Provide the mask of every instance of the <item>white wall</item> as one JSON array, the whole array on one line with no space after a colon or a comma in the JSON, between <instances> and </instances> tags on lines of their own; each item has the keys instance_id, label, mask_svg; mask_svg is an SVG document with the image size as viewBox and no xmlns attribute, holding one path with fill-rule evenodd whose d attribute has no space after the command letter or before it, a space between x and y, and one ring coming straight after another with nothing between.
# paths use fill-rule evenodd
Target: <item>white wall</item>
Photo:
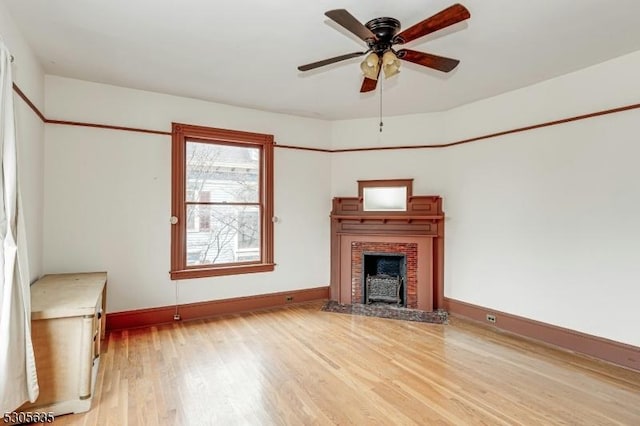
<instances>
[{"instance_id":1,"label":"white wall","mask_svg":"<svg viewBox=\"0 0 640 426\"><path fill-rule=\"evenodd\" d=\"M348 120L338 120L331 123L332 149L340 149L378 147L404 145L418 145L442 143L445 138L444 113L431 113L400 116L382 117L384 131L380 132L380 118L372 118Z\"/></svg>"},{"instance_id":2,"label":"white wall","mask_svg":"<svg viewBox=\"0 0 640 426\"><path fill-rule=\"evenodd\" d=\"M640 346L640 312L637 308L640 292L640 170L637 164L640 153L640 110L626 112L525 132L445 149L403 150L332 154L332 195L337 196L356 195L356 180L371 178L414 178L414 194L442 194L446 215L445 296L452 298L630 344ZM390 133L383 145L408 145L441 143L638 102L640 90L640 51L587 69L516 91L441 113L414 116L385 119L387 123L402 122L402 128L422 129L413 133ZM332 140L336 148L346 147L364 124L363 120L332 122ZM378 146L358 138L358 145ZM425 122L433 129L425 137ZM369 124L376 131L375 120Z\"/></svg>"},{"instance_id":3,"label":"white wall","mask_svg":"<svg viewBox=\"0 0 640 426\"><path fill-rule=\"evenodd\" d=\"M109 275L108 312L170 305L175 302L175 284L167 278L170 265L170 137L166 136L62 125L48 125L46 129L45 172L45 272L50 273L77 271L107 270ZM330 154L275 148L275 214L282 220L275 225L275 259L277 266L274 272L180 281L179 286L179 304L324 286L329 284ZM50 76L46 76L46 114L47 118L128 126L170 131L172 121L273 134L277 144L322 147L330 143L329 126L327 122L228 106L189 99Z\"/></svg>"},{"instance_id":4,"label":"white wall","mask_svg":"<svg viewBox=\"0 0 640 426\"><path fill-rule=\"evenodd\" d=\"M18 176L26 226L29 262L30 281L34 281L42 275L43 216L44 127L43 123L19 96L15 94L14 103L16 112L18 169ZM14 81L39 109L43 110L44 98L44 74L38 61L27 43L11 18L4 4L0 2L0 35L11 52L15 59L12 67Z\"/></svg>"},{"instance_id":5,"label":"white wall","mask_svg":"<svg viewBox=\"0 0 640 426\"><path fill-rule=\"evenodd\" d=\"M185 303L327 285L330 197L355 195L357 179L415 178L414 193L443 195L447 216L445 296L638 346L640 339L635 326L640 320L634 301L640 300L640 192L637 185L640 175L635 164L640 152L637 138L640 112L636 110L511 135L450 148L327 154L276 148L276 213L283 221L276 225L276 272L180 282L179 303ZM49 124L46 129L45 272L105 270L109 272L109 312L166 305L174 302L174 286L167 276L169 267L170 137ZM280 144L339 148L436 144L638 102L640 51L553 80L440 113L385 118L384 133L378 133L377 119L325 122L50 76L46 77L46 114L48 118L168 130L172 121L274 134Z\"/></svg>"}]
</instances>

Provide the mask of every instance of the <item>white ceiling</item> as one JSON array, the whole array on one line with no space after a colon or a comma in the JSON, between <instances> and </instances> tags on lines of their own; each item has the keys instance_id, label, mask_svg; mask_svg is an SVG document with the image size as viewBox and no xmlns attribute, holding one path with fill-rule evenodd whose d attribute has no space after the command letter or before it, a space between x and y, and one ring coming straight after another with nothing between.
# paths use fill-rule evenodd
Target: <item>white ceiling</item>
<instances>
[{"instance_id":1,"label":"white ceiling","mask_svg":"<svg viewBox=\"0 0 640 426\"><path fill-rule=\"evenodd\" d=\"M304 73L297 71L299 65L363 49L364 43L325 17L325 10L345 8L363 23L375 17L390 16L399 19L404 29L455 3L447 0L407 0L402 2L375 0L268 1L260 0L3 0L48 73L63 76L259 109L327 119L342 119L376 116L379 108L379 91L360 95L359 89L362 79L357 58ZM454 72L443 74L404 61L399 75L384 82L384 115L396 115L444 110L554 77L640 49L640 0L460 0L472 12L469 20L410 43L406 47L458 59L462 62Z\"/></svg>"}]
</instances>

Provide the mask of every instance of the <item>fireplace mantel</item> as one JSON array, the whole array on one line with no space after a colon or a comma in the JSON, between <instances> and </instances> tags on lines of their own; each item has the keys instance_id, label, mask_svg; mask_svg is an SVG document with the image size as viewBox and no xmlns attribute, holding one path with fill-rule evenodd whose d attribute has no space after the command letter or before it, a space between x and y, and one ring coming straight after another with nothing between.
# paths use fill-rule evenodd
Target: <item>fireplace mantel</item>
<instances>
[{"instance_id":1,"label":"fireplace mantel","mask_svg":"<svg viewBox=\"0 0 640 426\"><path fill-rule=\"evenodd\" d=\"M418 309L429 311L443 308L444 302L443 264L444 246L444 214L442 210L442 197L433 195L415 196L411 193L412 185L408 185L406 211L396 211L384 212L363 210L362 184L372 182L378 185L383 182L390 186L397 182L412 182L407 179L388 181L359 181L359 197L338 197L333 199L333 206L331 214L331 276L330 299L343 304L352 304L352 287L351 258L352 244L369 241L373 244L392 244L415 243L419 245L417 281L419 293L417 297Z\"/></svg>"}]
</instances>

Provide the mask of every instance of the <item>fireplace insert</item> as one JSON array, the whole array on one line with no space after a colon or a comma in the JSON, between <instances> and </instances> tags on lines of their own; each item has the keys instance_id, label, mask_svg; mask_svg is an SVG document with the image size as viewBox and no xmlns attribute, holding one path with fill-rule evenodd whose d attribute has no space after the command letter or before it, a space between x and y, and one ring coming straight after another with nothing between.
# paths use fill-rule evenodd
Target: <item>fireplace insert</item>
<instances>
[{"instance_id":1,"label":"fireplace insert","mask_svg":"<svg viewBox=\"0 0 640 426\"><path fill-rule=\"evenodd\" d=\"M363 299L363 304L391 304L406 307L406 256L403 254L381 253L375 253L365 252L363 255L363 267L362 271L364 288Z\"/></svg>"},{"instance_id":2,"label":"fireplace insert","mask_svg":"<svg viewBox=\"0 0 640 426\"><path fill-rule=\"evenodd\" d=\"M402 285L402 280L400 276L390 276L382 274L373 276L368 275L366 279L366 288L365 292L366 296L366 304L370 304L374 302L395 303L397 307L402 303L402 299L400 296Z\"/></svg>"}]
</instances>

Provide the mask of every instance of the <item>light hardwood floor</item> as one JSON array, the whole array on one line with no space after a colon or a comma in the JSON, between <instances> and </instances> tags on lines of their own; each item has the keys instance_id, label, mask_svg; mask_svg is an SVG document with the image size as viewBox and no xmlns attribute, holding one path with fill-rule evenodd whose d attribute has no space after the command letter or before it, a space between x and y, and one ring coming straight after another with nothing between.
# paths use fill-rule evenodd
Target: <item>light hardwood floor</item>
<instances>
[{"instance_id":1,"label":"light hardwood floor","mask_svg":"<svg viewBox=\"0 0 640 426\"><path fill-rule=\"evenodd\" d=\"M617 367L501 333L455 318L446 326L322 312L316 302L278 309L147 328L110 332L103 344L101 366L92 410L86 414L59 416L55 425L247 425L369 424L470 425L613 424L640 425L640 373Z\"/></svg>"}]
</instances>

